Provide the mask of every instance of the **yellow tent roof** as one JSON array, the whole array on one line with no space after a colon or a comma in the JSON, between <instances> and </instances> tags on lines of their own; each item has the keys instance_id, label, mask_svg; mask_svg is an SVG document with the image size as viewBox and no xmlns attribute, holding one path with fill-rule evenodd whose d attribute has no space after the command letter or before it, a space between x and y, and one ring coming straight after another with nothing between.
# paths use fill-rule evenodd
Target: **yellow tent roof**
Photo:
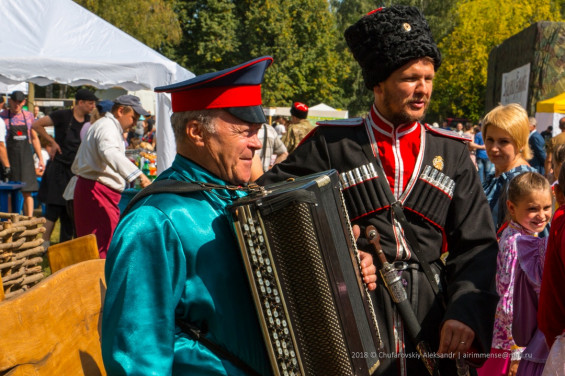
<instances>
[{"instance_id":1,"label":"yellow tent roof","mask_svg":"<svg viewBox=\"0 0 565 376\"><path fill-rule=\"evenodd\" d=\"M565 113L565 93L560 94L554 97L543 101L539 101L536 106L536 112L553 113Z\"/></svg>"}]
</instances>

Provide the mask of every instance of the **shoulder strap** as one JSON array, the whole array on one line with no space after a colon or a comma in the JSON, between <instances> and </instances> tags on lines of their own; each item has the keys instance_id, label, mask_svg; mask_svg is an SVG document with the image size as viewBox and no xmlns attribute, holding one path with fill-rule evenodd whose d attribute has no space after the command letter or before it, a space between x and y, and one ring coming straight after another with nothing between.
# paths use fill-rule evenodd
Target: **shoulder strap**
<instances>
[{"instance_id":1,"label":"shoulder strap","mask_svg":"<svg viewBox=\"0 0 565 376\"><path fill-rule=\"evenodd\" d=\"M152 194L165 193L173 193L182 194L213 189L215 186L202 183L198 184L198 183L189 182L174 180L159 180L154 182L136 194L130 201L121 215L121 219L128 213L129 213L134 205L142 199ZM218 186L215 188L227 188L223 186Z\"/></svg>"},{"instance_id":2,"label":"shoulder strap","mask_svg":"<svg viewBox=\"0 0 565 376\"><path fill-rule=\"evenodd\" d=\"M436 128L426 123L423 123L424 126L426 130L432 133L442 136L458 140L458 141L467 142L471 140L467 137L459 134L459 133L446 129L440 128Z\"/></svg>"},{"instance_id":3,"label":"shoulder strap","mask_svg":"<svg viewBox=\"0 0 565 376\"><path fill-rule=\"evenodd\" d=\"M368 141L368 137L362 137L363 135L361 130L358 134L358 139L361 146L369 161L374 162L377 173L377 180L382 187L387 196L387 198L393 211L395 218L400 222L409 245L416 256L435 294L439 295L439 286L434 274L425 255L421 250L417 237L411 225L405 217L403 208L401 202L394 197L390 188L380 161L373 153Z\"/></svg>"}]
</instances>

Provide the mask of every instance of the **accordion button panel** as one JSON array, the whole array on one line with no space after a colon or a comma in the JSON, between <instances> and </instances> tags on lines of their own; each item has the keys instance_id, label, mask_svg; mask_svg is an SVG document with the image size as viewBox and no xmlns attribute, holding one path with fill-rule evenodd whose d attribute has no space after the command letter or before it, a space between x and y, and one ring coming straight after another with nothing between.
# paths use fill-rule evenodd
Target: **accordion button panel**
<instances>
[{"instance_id":1,"label":"accordion button panel","mask_svg":"<svg viewBox=\"0 0 565 376\"><path fill-rule=\"evenodd\" d=\"M359 262L347 212L339 187L340 183L349 192L359 193L358 185L374 179L374 168L367 164L349 174L337 175L336 171L325 172L327 179L306 177L302 180L270 187L268 194L244 197L229 208L235 229L274 375L329 376L364 376L373 374L379 363L377 352L380 338L370 296L364 288L357 267ZM379 195L372 191L367 193L372 197ZM368 354L361 359L355 354Z\"/></svg>"},{"instance_id":2,"label":"accordion button panel","mask_svg":"<svg viewBox=\"0 0 565 376\"><path fill-rule=\"evenodd\" d=\"M239 244L245 244L247 255L246 266L254 277L252 283L261 296L260 304L268 331L267 335L271 338L272 350L279 368L277 374L292 376L304 375L300 368L292 338L288 326L276 281L265 239L263 230L258 219L247 209L239 212L241 228L245 241Z\"/></svg>"}]
</instances>

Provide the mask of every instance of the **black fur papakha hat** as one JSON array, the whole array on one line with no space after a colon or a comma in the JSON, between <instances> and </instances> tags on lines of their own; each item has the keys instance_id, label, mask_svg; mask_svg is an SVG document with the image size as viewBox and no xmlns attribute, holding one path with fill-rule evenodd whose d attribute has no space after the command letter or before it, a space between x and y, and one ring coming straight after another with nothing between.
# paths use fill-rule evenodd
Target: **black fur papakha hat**
<instances>
[{"instance_id":1,"label":"black fur papakha hat","mask_svg":"<svg viewBox=\"0 0 565 376\"><path fill-rule=\"evenodd\" d=\"M397 69L412 60L427 56L433 59L436 72L441 64L441 55L437 46L433 39L429 26L419 9L409 6L394 5L390 7L380 8L369 13L347 29L344 34L347 43L354 57L361 66L366 87L370 90L379 83L385 80Z\"/></svg>"}]
</instances>

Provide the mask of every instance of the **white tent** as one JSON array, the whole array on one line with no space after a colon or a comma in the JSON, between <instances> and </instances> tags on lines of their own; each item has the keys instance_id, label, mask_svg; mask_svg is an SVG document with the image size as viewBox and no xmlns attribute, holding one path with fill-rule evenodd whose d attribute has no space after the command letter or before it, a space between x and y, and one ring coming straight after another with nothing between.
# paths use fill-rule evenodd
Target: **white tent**
<instances>
[{"instance_id":1,"label":"white tent","mask_svg":"<svg viewBox=\"0 0 565 376\"><path fill-rule=\"evenodd\" d=\"M321 102L320 104L310 107L309 112L309 116L318 118L339 119L344 118L348 118L348 110L338 110Z\"/></svg>"},{"instance_id":2,"label":"white tent","mask_svg":"<svg viewBox=\"0 0 565 376\"><path fill-rule=\"evenodd\" d=\"M559 120L563 117L565 117L565 93L562 93L554 97L541 101L537 102L536 107L536 112L535 116L537 123L537 130L541 132L545 130L550 126L554 127L551 135L555 136L561 132L559 128Z\"/></svg>"},{"instance_id":3,"label":"white tent","mask_svg":"<svg viewBox=\"0 0 565 376\"><path fill-rule=\"evenodd\" d=\"M2 82L0 82L0 94L3 95L8 94L12 92L17 90L21 91L25 94L28 94L28 83L24 82L17 84L6 84Z\"/></svg>"},{"instance_id":4,"label":"white tent","mask_svg":"<svg viewBox=\"0 0 565 376\"><path fill-rule=\"evenodd\" d=\"M348 111L338 110L331 107L321 102L320 104L310 107L308 113L308 119L317 121L322 120L341 119L348 118ZM277 116L277 115L284 116L290 116L290 107L275 107L269 109L274 110L272 115ZM266 108L265 111L270 110Z\"/></svg>"},{"instance_id":5,"label":"white tent","mask_svg":"<svg viewBox=\"0 0 565 376\"><path fill-rule=\"evenodd\" d=\"M90 85L100 89L119 87L129 90L149 89L192 78L193 74L77 4L70 0L28 0L24 1L0 0L0 12L3 16L0 25L0 82L6 84L16 84L25 81L40 85L59 83L73 86ZM170 125L171 103L168 94L157 94L157 108L156 113L159 172L171 165L176 150Z\"/></svg>"}]
</instances>

